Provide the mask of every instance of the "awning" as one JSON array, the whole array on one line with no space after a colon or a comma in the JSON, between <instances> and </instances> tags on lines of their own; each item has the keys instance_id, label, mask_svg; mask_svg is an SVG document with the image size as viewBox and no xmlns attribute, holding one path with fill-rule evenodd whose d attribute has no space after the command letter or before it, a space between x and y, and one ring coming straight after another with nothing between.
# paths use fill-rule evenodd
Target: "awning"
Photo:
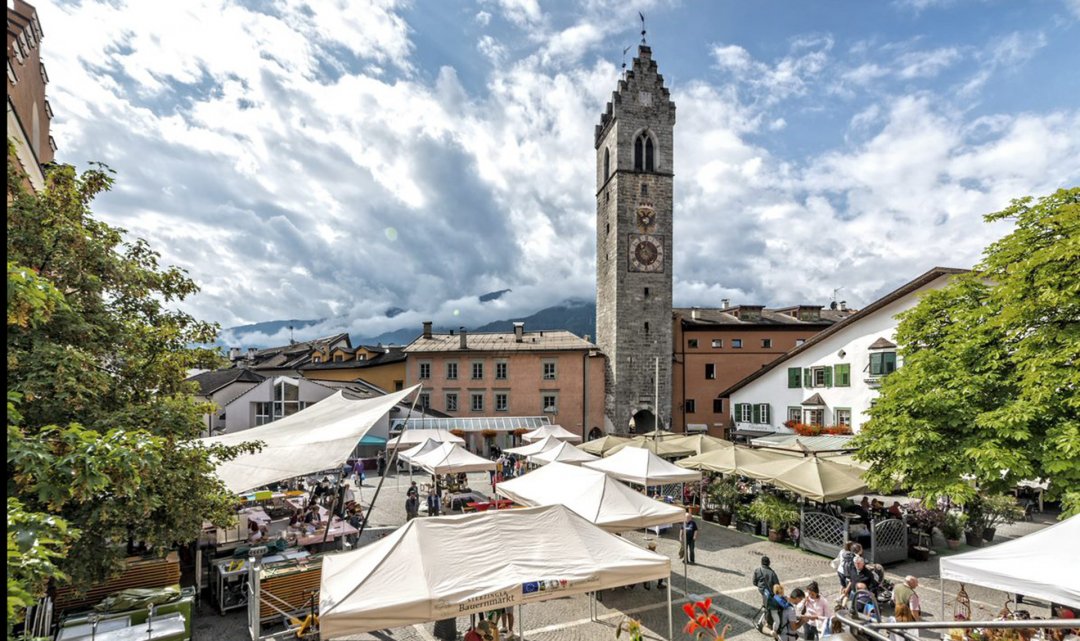
<instances>
[{"instance_id":1,"label":"awning","mask_svg":"<svg viewBox=\"0 0 1080 641\"><path fill-rule=\"evenodd\" d=\"M1028 535L988 547L940 559L940 576L944 579L978 585L1013 594L1021 594L1080 609L1080 547L1076 546L1080 538L1080 516L1073 517Z\"/></svg>"},{"instance_id":2,"label":"awning","mask_svg":"<svg viewBox=\"0 0 1080 641\"><path fill-rule=\"evenodd\" d=\"M806 406L811 406L815 407L819 406L823 407L826 406L826 403L819 393L814 393L814 394L802 402L801 405Z\"/></svg>"},{"instance_id":3,"label":"awning","mask_svg":"<svg viewBox=\"0 0 1080 641\"><path fill-rule=\"evenodd\" d=\"M782 456L778 459L744 466L741 471L742 474L791 491L806 498L821 502L830 502L866 492L868 487L862 479L863 470L859 468L816 456L802 457Z\"/></svg>"},{"instance_id":4,"label":"awning","mask_svg":"<svg viewBox=\"0 0 1080 641\"><path fill-rule=\"evenodd\" d=\"M414 519L383 538L355 551L323 556L320 592L320 638L324 640L382 629L400 627L601 590L669 577L671 560L600 529L561 504L541 507L484 512L470 515Z\"/></svg>"},{"instance_id":5,"label":"awning","mask_svg":"<svg viewBox=\"0 0 1080 641\"><path fill-rule=\"evenodd\" d=\"M203 444L237 445L249 441L261 441L265 444L259 452L242 454L231 460L219 463L215 472L231 492L239 493L289 478L310 474L323 470L342 467L358 443L376 423L385 417L390 410L420 386L414 386L404 390L372 399L350 400L339 391L297 413L267 424L246 430L200 439Z\"/></svg>"},{"instance_id":6,"label":"awning","mask_svg":"<svg viewBox=\"0 0 1080 641\"><path fill-rule=\"evenodd\" d=\"M685 516L684 509L647 497L602 472L555 462L517 478L497 484L496 493L523 505L531 506L560 504L565 506L592 523L610 532L619 532L680 522Z\"/></svg>"}]
</instances>

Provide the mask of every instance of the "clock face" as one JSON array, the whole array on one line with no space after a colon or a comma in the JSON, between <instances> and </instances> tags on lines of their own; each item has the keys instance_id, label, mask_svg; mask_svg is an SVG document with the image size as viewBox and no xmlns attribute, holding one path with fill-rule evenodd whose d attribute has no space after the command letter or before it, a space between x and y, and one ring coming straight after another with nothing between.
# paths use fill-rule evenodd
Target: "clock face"
<instances>
[{"instance_id":1,"label":"clock face","mask_svg":"<svg viewBox=\"0 0 1080 641\"><path fill-rule=\"evenodd\" d=\"M637 209L636 220L638 231L642 233L647 233L652 232L656 221L655 209L647 205L643 205Z\"/></svg>"},{"instance_id":2,"label":"clock face","mask_svg":"<svg viewBox=\"0 0 1080 641\"><path fill-rule=\"evenodd\" d=\"M629 270L635 272L642 272L661 273L664 269L664 253L663 237L646 234L631 234L629 241Z\"/></svg>"}]
</instances>

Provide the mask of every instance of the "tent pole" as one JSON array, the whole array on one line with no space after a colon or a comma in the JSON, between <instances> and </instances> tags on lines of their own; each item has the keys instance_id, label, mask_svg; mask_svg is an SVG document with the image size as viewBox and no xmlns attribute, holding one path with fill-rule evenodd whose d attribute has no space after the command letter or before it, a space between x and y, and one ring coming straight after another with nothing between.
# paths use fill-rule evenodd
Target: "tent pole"
<instances>
[{"instance_id":1,"label":"tent pole","mask_svg":"<svg viewBox=\"0 0 1080 641\"><path fill-rule=\"evenodd\" d=\"M673 630L672 599L670 571L667 583L667 598L668 630L668 641L674 641Z\"/></svg>"},{"instance_id":2,"label":"tent pole","mask_svg":"<svg viewBox=\"0 0 1080 641\"><path fill-rule=\"evenodd\" d=\"M402 432L396 440L393 448L387 462L387 470L395 463L400 443L400 438L404 433L408 426L408 421L411 417L423 388L421 385L415 396L405 420L405 425ZM386 477L385 473L380 479L375 491L369 509L364 510L364 517L361 523L357 537L358 545L359 539L365 529L369 518ZM410 467L410 481L411 479L411 465Z\"/></svg>"}]
</instances>

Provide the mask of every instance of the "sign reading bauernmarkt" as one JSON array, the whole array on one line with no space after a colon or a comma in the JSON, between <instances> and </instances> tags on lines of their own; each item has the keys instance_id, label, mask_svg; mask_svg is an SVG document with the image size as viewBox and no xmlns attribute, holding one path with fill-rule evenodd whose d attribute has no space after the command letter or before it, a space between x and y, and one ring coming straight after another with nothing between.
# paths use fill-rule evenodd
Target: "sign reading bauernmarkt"
<instances>
[{"instance_id":1,"label":"sign reading bauernmarkt","mask_svg":"<svg viewBox=\"0 0 1080 641\"><path fill-rule=\"evenodd\" d=\"M540 579L523 583L512 588L470 597L455 602L445 599L440 599L433 604L433 614L435 618L445 618L515 606L524 603L541 601L558 596L561 592L586 590L599 583L598 577L593 576L573 581L565 579Z\"/></svg>"}]
</instances>

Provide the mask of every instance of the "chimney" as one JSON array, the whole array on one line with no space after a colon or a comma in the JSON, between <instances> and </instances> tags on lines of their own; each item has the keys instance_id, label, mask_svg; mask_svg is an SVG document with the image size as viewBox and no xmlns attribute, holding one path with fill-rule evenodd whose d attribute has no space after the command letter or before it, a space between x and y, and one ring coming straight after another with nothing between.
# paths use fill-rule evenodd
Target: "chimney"
<instances>
[{"instance_id":1,"label":"chimney","mask_svg":"<svg viewBox=\"0 0 1080 641\"><path fill-rule=\"evenodd\" d=\"M590 340L590 336L589 334L585 334L583 337L584 341L587 342L591 342Z\"/></svg>"},{"instance_id":2,"label":"chimney","mask_svg":"<svg viewBox=\"0 0 1080 641\"><path fill-rule=\"evenodd\" d=\"M239 360L241 356L241 349L238 347L231 347L229 350L229 360L232 362Z\"/></svg>"},{"instance_id":3,"label":"chimney","mask_svg":"<svg viewBox=\"0 0 1080 641\"><path fill-rule=\"evenodd\" d=\"M697 307L692 307L691 310L691 319L695 321L699 319L699 308Z\"/></svg>"},{"instance_id":4,"label":"chimney","mask_svg":"<svg viewBox=\"0 0 1080 641\"><path fill-rule=\"evenodd\" d=\"M726 298L722 299L721 300L721 308L723 309L727 309L730 305L730 300Z\"/></svg>"},{"instance_id":5,"label":"chimney","mask_svg":"<svg viewBox=\"0 0 1080 641\"><path fill-rule=\"evenodd\" d=\"M256 348L252 347L247 348L246 360L250 361L254 361L256 352Z\"/></svg>"},{"instance_id":6,"label":"chimney","mask_svg":"<svg viewBox=\"0 0 1080 641\"><path fill-rule=\"evenodd\" d=\"M432 339L432 321L424 321L422 324L423 330L422 337L425 339Z\"/></svg>"},{"instance_id":7,"label":"chimney","mask_svg":"<svg viewBox=\"0 0 1080 641\"><path fill-rule=\"evenodd\" d=\"M515 342L519 343L523 342L524 327L525 323L521 321L513 322L514 328Z\"/></svg>"},{"instance_id":8,"label":"chimney","mask_svg":"<svg viewBox=\"0 0 1080 641\"><path fill-rule=\"evenodd\" d=\"M466 328L460 326L459 330L460 338L460 349L464 350L468 349L467 342Z\"/></svg>"},{"instance_id":9,"label":"chimney","mask_svg":"<svg viewBox=\"0 0 1080 641\"><path fill-rule=\"evenodd\" d=\"M847 311L847 306L846 301L841 301L840 300L839 305L841 311Z\"/></svg>"}]
</instances>

